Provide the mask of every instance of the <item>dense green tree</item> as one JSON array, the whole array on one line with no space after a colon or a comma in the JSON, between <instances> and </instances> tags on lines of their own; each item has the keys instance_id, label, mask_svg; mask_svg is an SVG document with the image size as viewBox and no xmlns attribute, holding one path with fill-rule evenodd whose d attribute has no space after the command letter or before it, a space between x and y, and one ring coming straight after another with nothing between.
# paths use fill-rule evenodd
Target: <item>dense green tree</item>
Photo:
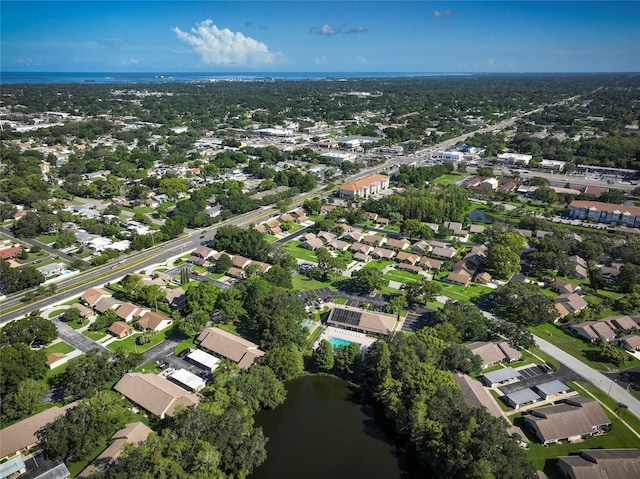
<instances>
[{"instance_id":1,"label":"dense green tree","mask_svg":"<svg viewBox=\"0 0 640 479\"><path fill-rule=\"evenodd\" d=\"M364 368L362 358L362 353L360 345L356 343L351 343L347 345L335 348L334 357L334 369L339 373L349 377L359 377L362 373Z\"/></svg>"},{"instance_id":2,"label":"dense green tree","mask_svg":"<svg viewBox=\"0 0 640 479\"><path fill-rule=\"evenodd\" d=\"M319 343L317 348L313 351L312 358L313 364L315 368L321 371L330 371L334 366L334 355L333 348L331 344L328 340L324 339Z\"/></svg>"},{"instance_id":3,"label":"dense green tree","mask_svg":"<svg viewBox=\"0 0 640 479\"><path fill-rule=\"evenodd\" d=\"M34 266L25 266L18 269L13 269L6 260L0 258L0 293L5 294L10 294L34 287L43 283L45 279L43 275Z\"/></svg>"},{"instance_id":4,"label":"dense green tree","mask_svg":"<svg viewBox=\"0 0 640 479\"><path fill-rule=\"evenodd\" d=\"M302 374L304 367L303 356L299 349L293 343L286 346L276 347L268 351L262 358L261 363L273 370L278 378L285 381L296 377Z\"/></svg>"},{"instance_id":5,"label":"dense green tree","mask_svg":"<svg viewBox=\"0 0 640 479\"><path fill-rule=\"evenodd\" d=\"M408 303L412 305L417 305L426 306L427 303L434 301L436 297L442 292L442 285L435 281L430 281L425 278L418 282L404 284L401 289L405 292Z\"/></svg>"},{"instance_id":6,"label":"dense green tree","mask_svg":"<svg viewBox=\"0 0 640 479\"><path fill-rule=\"evenodd\" d=\"M616 281L621 292L626 293L633 293L640 282L640 266L633 264L627 263L620 268L620 272L616 280Z\"/></svg>"},{"instance_id":7,"label":"dense green tree","mask_svg":"<svg viewBox=\"0 0 640 479\"><path fill-rule=\"evenodd\" d=\"M0 332L0 343L6 343L10 344L23 343L33 347L42 346L47 344L57 338L57 330L54 324L50 321L38 316L30 316L25 318L7 323Z\"/></svg>"},{"instance_id":8,"label":"dense green tree","mask_svg":"<svg viewBox=\"0 0 640 479\"><path fill-rule=\"evenodd\" d=\"M486 266L492 272L495 277L502 279L507 279L521 271L520 261L520 257L518 253L512 250L507 246L501 243L493 243L488 247Z\"/></svg>"},{"instance_id":9,"label":"dense green tree","mask_svg":"<svg viewBox=\"0 0 640 479\"><path fill-rule=\"evenodd\" d=\"M286 391L282 382L279 381L272 369L263 365L254 365L246 372L241 373L234 378L232 382L239 392L249 408L254 412L260 411L265 408L273 409L284 402L286 398Z\"/></svg>"},{"instance_id":10,"label":"dense green tree","mask_svg":"<svg viewBox=\"0 0 640 479\"><path fill-rule=\"evenodd\" d=\"M40 381L37 381L31 378L27 378L17 384L16 390L4 396L2 403L2 417L11 420L18 420L31 415L35 413L37 407L41 405L43 397L48 389L46 384Z\"/></svg>"},{"instance_id":11,"label":"dense green tree","mask_svg":"<svg viewBox=\"0 0 640 479\"><path fill-rule=\"evenodd\" d=\"M370 293L387 285L388 281L383 277L383 273L381 271L374 268L364 268L353 272L351 283L354 288L360 291Z\"/></svg>"},{"instance_id":12,"label":"dense green tree","mask_svg":"<svg viewBox=\"0 0 640 479\"><path fill-rule=\"evenodd\" d=\"M536 285L522 282L512 282L497 288L495 295L495 300L499 305L495 313L502 318L517 324L530 325L534 325L546 322L553 322L559 314L555 309L553 300L542 293Z\"/></svg>"}]
</instances>

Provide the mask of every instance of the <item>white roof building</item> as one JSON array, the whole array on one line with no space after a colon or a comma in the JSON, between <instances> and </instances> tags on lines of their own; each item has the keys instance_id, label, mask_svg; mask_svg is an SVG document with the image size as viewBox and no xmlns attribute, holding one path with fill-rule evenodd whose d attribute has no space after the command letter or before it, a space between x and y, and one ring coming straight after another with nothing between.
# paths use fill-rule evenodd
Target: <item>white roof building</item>
<instances>
[{"instance_id":1,"label":"white roof building","mask_svg":"<svg viewBox=\"0 0 640 479\"><path fill-rule=\"evenodd\" d=\"M168 376L171 380L178 383L186 389L193 392L197 392L203 388L207 384L204 380L198 376L190 372L185 369L178 369Z\"/></svg>"},{"instance_id":2,"label":"white roof building","mask_svg":"<svg viewBox=\"0 0 640 479\"><path fill-rule=\"evenodd\" d=\"M218 366L221 360L214 356L199 349L196 349L187 355L187 359L195 363L199 366L201 366L210 371L214 371Z\"/></svg>"}]
</instances>

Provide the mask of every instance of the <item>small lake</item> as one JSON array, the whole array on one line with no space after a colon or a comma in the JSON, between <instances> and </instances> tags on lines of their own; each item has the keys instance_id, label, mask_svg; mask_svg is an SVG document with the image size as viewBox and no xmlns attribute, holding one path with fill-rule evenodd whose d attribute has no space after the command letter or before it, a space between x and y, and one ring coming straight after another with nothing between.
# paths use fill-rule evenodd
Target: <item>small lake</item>
<instances>
[{"instance_id":1,"label":"small lake","mask_svg":"<svg viewBox=\"0 0 640 479\"><path fill-rule=\"evenodd\" d=\"M479 209L476 209L472 211L468 215L470 220L475 222L492 223L492 222L483 211Z\"/></svg>"},{"instance_id":2,"label":"small lake","mask_svg":"<svg viewBox=\"0 0 640 479\"><path fill-rule=\"evenodd\" d=\"M403 453L378 425L373 418L369 409L359 404L349 383L338 378L327 376L306 376L286 383L288 392L286 403L271 411L263 411L256 415L256 426L261 426L269 440L266 447L268 458L249 478L254 479L335 479L348 478L387 479L420 477L405 470L398 455ZM421 478L428 477L422 473Z\"/></svg>"}]
</instances>

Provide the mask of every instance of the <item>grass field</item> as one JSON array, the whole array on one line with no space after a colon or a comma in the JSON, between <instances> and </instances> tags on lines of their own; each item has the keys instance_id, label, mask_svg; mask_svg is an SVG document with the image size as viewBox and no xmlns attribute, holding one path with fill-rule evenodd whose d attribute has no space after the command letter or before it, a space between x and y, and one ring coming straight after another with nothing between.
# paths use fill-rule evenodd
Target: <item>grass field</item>
<instances>
[{"instance_id":1,"label":"grass field","mask_svg":"<svg viewBox=\"0 0 640 479\"><path fill-rule=\"evenodd\" d=\"M84 331L83 334L88 337L94 341L97 341L101 339L105 336L105 332L103 331Z\"/></svg>"},{"instance_id":2,"label":"grass field","mask_svg":"<svg viewBox=\"0 0 640 479\"><path fill-rule=\"evenodd\" d=\"M604 371L609 371L629 368L640 365L640 360L633 358L628 362L621 368L614 364L602 362L599 358L599 352L600 348L596 345L582 340L569 335L560 329L553 325L547 323L528 328L532 333L537 335L568 353L597 370Z\"/></svg>"},{"instance_id":3,"label":"grass field","mask_svg":"<svg viewBox=\"0 0 640 479\"><path fill-rule=\"evenodd\" d=\"M57 235L56 234L50 235L48 235L44 234L46 235L41 235L34 238L42 243L49 245L54 243L57 239Z\"/></svg>"},{"instance_id":4,"label":"grass field","mask_svg":"<svg viewBox=\"0 0 640 479\"><path fill-rule=\"evenodd\" d=\"M48 347L43 350L47 355L55 353L61 353L68 354L76 349L65 342L61 341Z\"/></svg>"},{"instance_id":5,"label":"grass field","mask_svg":"<svg viewBox=\"0 0 640 479\"><path fill-rule=\"evenodd\" d=\"M372 268L381 271L387 266L395 264L395 262L391 260L372 260L363 267L366 268Z\"/></svg>"},{"instance_id":6,"label":"grass field","mask_svg":"<svg viewBox=\"0 0 640 479\"><path fill-rule=\"evenodd\" d=\"M392 270L384 273L384 278L388 280L393 281L399 282L404 284L418 282L425 278L424 276L406 271L400 270Z\"/></svg>"},{"instance_id":7,"label":"grass field","mask_svg":"<svg viewBox=\"0 0 640 479\"><path fill-rule=\"evenodd\" d=\"M169 328L158 332L151 342L143 345L139 345L135 342L139 334L135 334L124 339L123 340L115 341L107 345L107 348L113 351L122 348L139 353L143 352L164 341L171 333L171 328Z\"/></svg>"},{"instance_id":8,"label":"grass field","mask_svg":"<svg viewBox=\"0 0 640 479\"><path fill-rule=\"evenodd\" d=\"M308 291L327 287L333 289L330 283L318 281L307 277L301 274L293 275L292 281L294 290L303 291Z\"/></svg>"},{"instance_id":9,"label":"grass field","mask_svg":"<svg viewBox=\"0 0 640 479\"><path fill-rule=\"evenodd\" d=\"M289 251L296 259L300 259L313 262L317 262L317 258L313 252L304 248L299 247L300 241L290 241L284 244L285 249Z\"/></svg>"},{"instance_id":10,"label":"grass field","mask_svg":"<svg viewBox=\"0 0 640 479\"><path fill-rule=\"evenodd\" d=\"M44 258L48 256L47 252L40 250L42 251L40 251L36 253L28 253L27 258L25 259L20 259L19 257L15 257L14 260L19 263L22 264L28 264L36 260L38 260Z\"/></svg>"},{"instance_id":11,"label":"grass field","mask_svg":"<svg viewBox=\"0 0 640 479\"><path fill-rule=\"evenodd\" d=\"M450 185L456 183L459 181L470 175L466 174L445 174L434 180L433 183L442 186Z\"/></svg>"}]
</instances>

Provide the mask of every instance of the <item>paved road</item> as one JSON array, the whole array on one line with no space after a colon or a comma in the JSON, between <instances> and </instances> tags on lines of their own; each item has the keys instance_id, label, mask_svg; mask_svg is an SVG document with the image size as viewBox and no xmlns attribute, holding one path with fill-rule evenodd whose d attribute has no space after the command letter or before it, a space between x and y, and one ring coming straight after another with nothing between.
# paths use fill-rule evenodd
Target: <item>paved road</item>
<instances>
[{"instance_id":1,"label":"paved road","mask_svg":"<svg viewBox=\"0 0 640 479\"><path fill-rule=\"evenodd\" d=\"M68 344L81 351L84 353L92 349L99 349L106 350L106 348L77 331L58 319L56 318L52 320L58 331L58 337Z\"/></svg>"},{"instance_id":2,"label":"paved road","mask_svg":"<svg viewBox=\"0 0 640 479\"><path fill-rule=\"evenodd\" d=\"M615 400L628 406L630 412L640 419L640 402L621 386L604 375L545 340L539 337L534 336L535 341L542 351L550 355L601 390L608 393Z\"/></svg>"},{"instance_id":3,"label":"paved road","mask_svg":"<svg viewBox=\"0 0 640 479\"><path fill-rule=\"evenodd\" d=\"M79 258L65 253L59 250L39 241L32 238L25 238L20 240L32 245L41 247L43 251L47 252L52 256L56 256L71 263L78 260L83 263L85 268L91 267L90 263L89 263ZM13 234L9 229L4 227L0 227L0 232L8 236L15 238Z\"/></svg>"}]
</instances>

